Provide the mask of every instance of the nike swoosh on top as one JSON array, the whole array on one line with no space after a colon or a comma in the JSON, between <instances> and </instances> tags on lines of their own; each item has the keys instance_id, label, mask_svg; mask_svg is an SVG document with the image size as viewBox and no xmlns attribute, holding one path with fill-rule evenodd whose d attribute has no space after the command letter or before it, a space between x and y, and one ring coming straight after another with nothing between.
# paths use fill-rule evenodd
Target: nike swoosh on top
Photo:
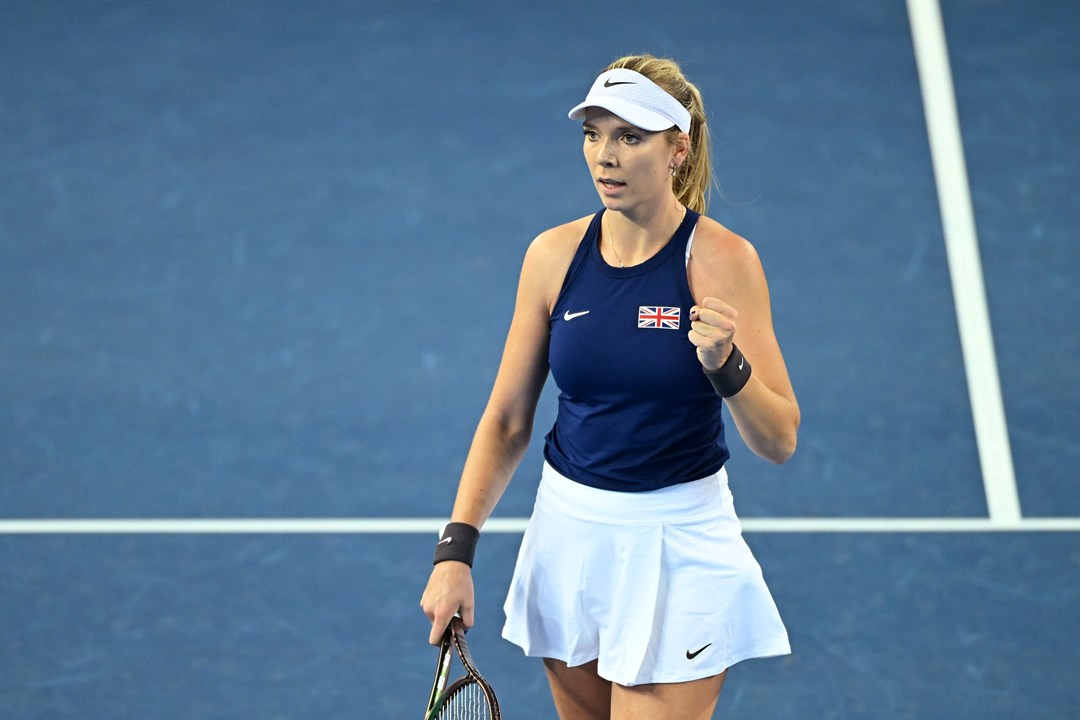
<instances>
[{"instance_id":1,"label":"nike swoosh on top","mask_svg":"<svg viewBox=\"0 0 1080 720\"><path fill-rule=\"evenodd\" d=\"M451 536L452 537L447 537L439 541L438 545L447 544L448 544L452 542L453 537Z\"/></svg>"},{"instance_id":2,"label":"nike swoosh on top","mask_svg":"<svg viewBox=\"0 0 1080 720\"><path fill-rule=\"evenodd\" d=\"M711 642L696 651L692 652L689 650L686 651L686 658L689 660L693 660L706 649L711 646Z\"/></svg>"},{"instance_id":3,"label":"nike swoosh on top","mask_svg":"<svg viewBox=\"0 0 1080 720\"><path fill-rule=\"evenodd\" d=\"M614 81L607 79L604 84L605 89L606 88L618 85L629 84L638 84L631 81Z\"/></svg>"},{"instance_id":4,"label":"nike swoosh on top","mask_svg":"<svg viewBox=\"0 0 1080 720\"><path fill-rule=\"evenodd\" d=\"M590 313L589 309L585 311L583 311L572 313L568 311L565 312L563 317L564 321L570 321L576 318Z\"/></svg>"}]
</instances>

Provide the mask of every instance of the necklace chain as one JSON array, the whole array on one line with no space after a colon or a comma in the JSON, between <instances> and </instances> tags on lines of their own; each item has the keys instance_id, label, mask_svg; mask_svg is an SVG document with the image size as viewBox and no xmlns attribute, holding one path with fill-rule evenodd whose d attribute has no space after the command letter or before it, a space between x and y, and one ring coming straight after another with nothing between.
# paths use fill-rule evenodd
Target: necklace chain
<instances>
[{"instance_id":1,"label":"necklace chain","mask_svg":"<svg viewBox=\"0 0 1080 720\"><path fill-rule=\"evenodd\" d=\"M613 235L609 227L608 236L610 247L616 258L619 264L619 268L625 268L625 265L618 253ZM680 213L685 213L686 207L680 203L679 207Z\"/></svg>"},{"instance_id":2,"label":"necklace chain","mask_svg":"<svg viewBox=\"0 0 1080 720\"><path fill-rule=\"evenodd\" d=\"M615 245L614 238L609 231L609 242L610 246L618 261L620 268L626 268L618 253Z\"/></svg>"}]
</instances>

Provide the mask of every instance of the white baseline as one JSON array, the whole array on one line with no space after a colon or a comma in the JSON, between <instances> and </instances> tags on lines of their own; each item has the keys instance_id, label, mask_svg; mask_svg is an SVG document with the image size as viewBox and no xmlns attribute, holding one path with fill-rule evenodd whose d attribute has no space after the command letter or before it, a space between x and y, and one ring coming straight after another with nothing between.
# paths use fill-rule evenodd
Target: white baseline
<instances>
[{"instance_id":1,"label":"white baseline","mask_svg":"<svg viewBox=\"0 0 1080 720\"><path fill-rule=\"evenodd\" d=\"M437 534L445 522L445 518L162 518L153 519L105 518L59 519L18 519L0 520L0 535L79 535L94 534L117 535L173 535L320 534L344 535L365 534ZM787 517L783 518L744 518L741 523L746 533L959 533L984 532L1080 532L1080 517L1063 517L1023 518L1011 522L975 517L900 517L896 518L814 517L808 518ZM528 518L513 517L489 519L483 529L485 533L522 533Z\"/></svg>"}]
</instances>

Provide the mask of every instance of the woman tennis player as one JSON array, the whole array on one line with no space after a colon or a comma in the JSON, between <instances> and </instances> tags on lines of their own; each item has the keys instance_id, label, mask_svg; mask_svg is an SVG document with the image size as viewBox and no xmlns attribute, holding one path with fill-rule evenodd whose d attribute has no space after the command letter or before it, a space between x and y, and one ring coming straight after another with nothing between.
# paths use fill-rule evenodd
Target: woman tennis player
<instances>
[{"instance_id":1,"label":"woman tennis player","mask_svg":"<svg viewBox=\"0 0 1080 720\"><path fill-rule=\"evenodd\" d=\"M620 58L596 78L585 99L568 114L583 125L585 163L604 207L600 212L545 231L531 243L524 260L514 314L497 379L468 454L451 518L436 546L435 564L420 604L432 622L431 643L436 644L455 612L470 626L475 615L471 565L479 531L507 485L529 442L536 405L549 369L560 390L557 419L546 438L544 467L532 517L525 534L505 607L504 637L543 660L558 713L563 720L625 718L686 720L711 717L729 667L742 659L789 654L788 636L756 561L742 538L727 481L724 405L747 446L767 460L783 464L795 451L800 412L772 325L768 283L753 245L704 215L710 179L709 138L701 96L674 61L645 55Z\"/></svg>"}]
</instances>

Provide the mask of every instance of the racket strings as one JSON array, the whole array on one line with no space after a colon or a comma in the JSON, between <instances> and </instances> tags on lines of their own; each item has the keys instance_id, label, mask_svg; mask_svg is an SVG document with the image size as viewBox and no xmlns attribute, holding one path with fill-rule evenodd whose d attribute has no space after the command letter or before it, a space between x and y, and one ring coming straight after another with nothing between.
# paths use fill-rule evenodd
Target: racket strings
<instances>
[{"instance_id":1,"label":"racket strings","mask_svg":"<svg viewBox=\"0 0 1080 720\"><path fill-rule=\"evenodd\" d=\"M494 717L487 697L483 689L478 683L468 682L457 688L445 701L438 716L439 720L490 720Z\"/></svg>"}]
</instances>

